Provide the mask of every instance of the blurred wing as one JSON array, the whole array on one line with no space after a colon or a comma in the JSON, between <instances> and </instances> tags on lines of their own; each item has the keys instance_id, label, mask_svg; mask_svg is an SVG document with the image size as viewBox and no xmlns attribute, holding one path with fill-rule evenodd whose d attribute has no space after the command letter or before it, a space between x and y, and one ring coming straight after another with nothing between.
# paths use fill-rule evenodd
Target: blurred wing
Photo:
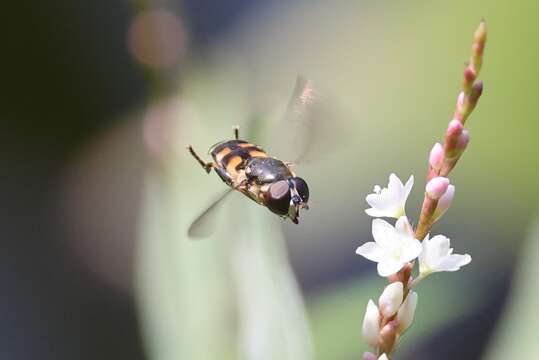
<instances>
[{"instance_id":1,"label":"blurred wing","mask_svg":"<svg viewBox=\"0 0 539 360\"><path fill-rule=\"evenodd\" d=\"M319 95L311 81L300 75L297 78L283 117L282 109L275 119L275 112L271 112L271 116L267 116L268 111L264 111L264 107L258 106L251 112L248 123L247 139L254 141L259 144L272 155L284 161L296 164L304 164L334 151L339 144L337 131L340 123L340 118L327 98Z\"/></svg>"},{"instance_id":2,"label":"blurred wing","mask_svg":"<svg viewBox=\"0 0 539 360\"><path fill-rule=\"evenodd\" d=\"M300 76L298 76L284 116L282 121L278 123L277 132L273 134L274 138L279 139L279 146L284 150L281 159L295 164L304 164L314 159L318 159L324 154L332 152L337 144L334 126L337 122L338 117L328 102L327 98L320 96L312 81Z\"/></svg>"},{"instance_id":3,"label":"blurred wing","mask_svg":"<svg viewBox=\"0 0 539 360\"><path fill-rule=\"evenodd\" d=\"M287 133L286 142L285 146L289 148L290 157L288 161L298 163L302 161L311 148L313 140L314 113L313 108L316 101L317 101L312 82L300 75L298 75L293 91L288 104L284 118L282 131Z\"/></svg>"},{"instance_id":4,"label":"blurred wing","mask_svg":"<svg viewBox=\"0 0 539 360\"><path fill-rule=\"evenodd\" d=\"M233 189L229 189L222 194L198 216L190 226L188 230L188 236L195 240L207 237L213 233L215 229L215 223L219 208L225 198L235 190Z\"/></svg>"}]
</instances>

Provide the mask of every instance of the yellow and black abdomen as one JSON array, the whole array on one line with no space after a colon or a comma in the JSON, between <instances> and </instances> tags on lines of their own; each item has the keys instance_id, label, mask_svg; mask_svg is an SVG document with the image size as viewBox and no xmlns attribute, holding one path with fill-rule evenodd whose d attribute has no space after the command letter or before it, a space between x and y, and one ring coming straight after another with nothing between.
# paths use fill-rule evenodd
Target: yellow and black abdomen
<instances>
[{"instance_id":1,"label":"yellow and black abdomen","mask_svg":"<svg viewBox=\"0 0 539 360\"><path fill-rule=\"evenodd\" d=\"M218 173L225 182L230 183L238 176L238 172L244 169L248 160L252 158L265 158L269 156L265 151L258 146L247 142L243 140L227 140L216 144L210 148L209 152L212 157L217 168L221 170L222 172L217 171Z\"/></svg>"}]
</instances>

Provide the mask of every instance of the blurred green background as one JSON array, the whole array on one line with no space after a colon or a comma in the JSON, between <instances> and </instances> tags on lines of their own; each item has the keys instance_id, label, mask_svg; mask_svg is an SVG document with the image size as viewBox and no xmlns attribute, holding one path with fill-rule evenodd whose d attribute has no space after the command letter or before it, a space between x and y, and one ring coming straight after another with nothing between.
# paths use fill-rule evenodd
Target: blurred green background
<instances>
[{"instance_id":1,"label":"blurred green background","mask_svg":"<svg viewBox=\"0 0 539 360\"><path fill-rule=\"evenodd\" d=\"M455 203L433 231L450 237L456 253L470 253L474 261L456 274L437 274L420 285L416 320L397 353L398 359L495 359L510 356L518 347L520 356L530 358L539 350L530 334L537 330L537 290L533 288L537 234L532 225L538 215L537 111L534 106L537 92L538 28L535 19L539 6L535 1L499 2L297 1L113 1L76 2L57 0L41 4L12 3L7 6L4 76L5 90L2 127L2 256L0 275L5 284L0 306L0 357L12 359L236 359L358 359L367 348L361 337L361 323L367 300L378 297L386 281L376 276L374 264L354 254L356 247L372 239L364 198L375 184L385 185L391 171L403 179L414 173L417 182L408 203L408 215L417 222L428 153L434 142L441 141L459 90L463 63L468 59L473 31L482 17L487 20L488 38L481 78L485 83L483 97L467 123L471 143L450 179L457 186ZM253 113L259 121L254 140L271 153L286 159L289 147L279 122L298 72L313 80L322 101L332 110L312 136L313 152L297 172L310 184L312 204L297 226L284 222L235 193L222 207L213 236L197 243L186 238L187 226L226 186L213 174L208 177L184 150L189 143L202 154L213 143L231 137L231 125L253 128Z\"/></svg>"}]
</instances>

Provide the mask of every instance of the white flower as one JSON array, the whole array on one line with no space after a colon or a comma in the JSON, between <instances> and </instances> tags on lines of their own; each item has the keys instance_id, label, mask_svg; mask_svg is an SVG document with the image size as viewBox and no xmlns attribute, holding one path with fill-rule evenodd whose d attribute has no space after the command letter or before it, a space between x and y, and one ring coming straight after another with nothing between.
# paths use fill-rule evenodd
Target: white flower
<instances>
[{"instance_id":1,"label":"white flower","mask_svg":"<svg viewBox=\"0 0 539 360\"><path fill-rule=\"evenodd\" d=\"M411 291L408 295L399 309L397 315L397 320L399 324L399 331L402 333L412 324L417 304L418 297L416 292Z\"/></svg>"},{"instance_id":2,"label":"white flower","mask_svg":"<svg viewBox=\"0 0 539 360\"><path fill-rule=\"evenodd\" d=\"M453 250L450 246L450 239L442 235L437 235L430 239L428 234L422 243L422 251L419 257L419 263L420 273L423 277L435 272L448 271L457 271L463 266L471 262L471 256L467 254L463 255L457 254L452 254Z\"/></svg>"},{"instance_id":3,"label":"white flower","mask_svg":"<svg viewBox=\"0 0 539 360\"><path fill-rule=\"evenodd\" d=\"M413 174L408 180L404 186L402 182L395 174L390 174L388 186L389 187L381 189L379 185L374 186L374 193L367 195L366 201L372 207L364 211L372 217L385 217L398 218L405 215L405 204L413 185L414 181Z\"/></svg>"},{"instance_id":4,"label":"white flower","mask_svg":"<svg viewBox=\"0 0 539 360\"><path fill-rule=\"evenodd\" d=\"M377 359L380 360L388 360L388 358L386 354L384 353Z\"/></svg>"},{"instance_id":5,"label":"white flower","mask_svg":"<svg viewBox=\"0 0 539 360\"><path fill-rule=\"evenodd\" d=\"M372 300L369 300L366 310L363 322L362 329L362 333L368 344L374 347L378 346L378 339L380 331L380 322L381 316L379 311L377 307Z\"/></svg>"},{"instance_id":6,"label":"white flower","mask_svg":"<svg viewBox=\"0 0 539 360\"><path fill-rule=\"evenodd\" d=\"M394 282L386 286L379 299L379 308L384 317L389 318L395 314L398 310L403 301L403 286L402 282Z\"/></svg>"},{"instance_id":7,"label":"white flower","mask_svg":"<svg viewBox=\"0 0 539 360\"><path fill-rule=\"evenodd\" d=\"M414 259L421 253L422 247L420 242L414 238L413 230L406 217L402 216L397 221L395 227L381 219L374 219L372 225L372 232L375 242L368 242L357 248L356 253L370 260L378 263L377 269L380 276L386 277L397 272L407 263Z\"/></svg>"}]
</instances>

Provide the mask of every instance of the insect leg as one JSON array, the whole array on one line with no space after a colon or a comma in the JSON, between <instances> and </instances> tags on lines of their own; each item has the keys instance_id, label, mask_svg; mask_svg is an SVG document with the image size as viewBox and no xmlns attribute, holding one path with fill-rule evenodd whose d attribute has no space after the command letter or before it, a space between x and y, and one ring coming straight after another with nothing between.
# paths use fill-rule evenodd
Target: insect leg
<instances>
[{"instance_id":1,"label":"insect leg","mask_svg":"<svg viewBox=\"0 0 539 360\"><path fill-rule=\"evenodd\" d=\"M233 126L234 135L236 140L240 139L239 138L239 125L234 125L236 126Z\"/></svg>"},{"instance_id":2,"label":"insect leg","mask_svg":"<svg viewBox=\"0 0 539 360\"><path fill-rule=\"evenodd\" d=\"M205 162L194 150L190 144L187 148L191 154L204 169L208 174L214 166L214 164L210 162Z\"/></svg>"}]
</instances>

